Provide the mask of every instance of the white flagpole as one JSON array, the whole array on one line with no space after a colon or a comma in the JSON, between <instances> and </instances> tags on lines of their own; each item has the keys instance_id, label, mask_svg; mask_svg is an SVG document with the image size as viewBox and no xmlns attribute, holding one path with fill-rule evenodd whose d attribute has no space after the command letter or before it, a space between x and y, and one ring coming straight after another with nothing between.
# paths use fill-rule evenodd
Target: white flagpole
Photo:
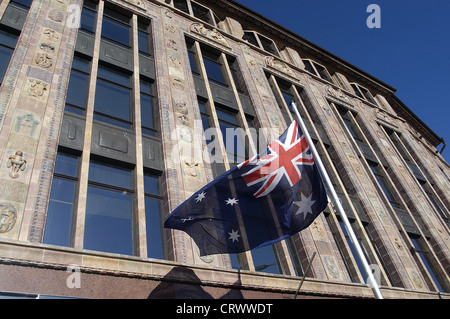
<instances>
[{"instance_id":1,"label":"white flagpole","mask_svg":"<svg viewBox=\"0 0 450 319\"><path fill-rule=\"evenodd\" d=\"M383 299L381 292L371 270L367 260L364 255L361 247L352 228L334 188L334 187L318 154L318 153L301 117L296 105L293 100L291 103L296 114L302 131L307 140L309 146L313 154L315 163L316 163L327 186L330 192L331 192L331 196L337 208L344 223L351 240L356 250L358 256L363 265L365 271L368 278L367 281L368 285L371 287L374 294L377 299Z\"/></svg>"}]
</instances>

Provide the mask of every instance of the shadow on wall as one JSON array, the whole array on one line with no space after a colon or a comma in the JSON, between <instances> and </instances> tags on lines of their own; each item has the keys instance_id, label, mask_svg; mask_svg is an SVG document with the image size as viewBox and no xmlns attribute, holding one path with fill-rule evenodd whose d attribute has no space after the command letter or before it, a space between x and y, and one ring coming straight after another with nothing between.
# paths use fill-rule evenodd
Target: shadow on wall
<instances>
[{"instance_id":1,"label":"shadow on wall","mask_svg":"<svg viewBox=\"0 0 450 319\"><path fill-rule=\"evenodd\" d=\"M148 299L215 299L210 294L203 289L201 280L200 280L192 269L181 267L174 267L167 275L163 277L162 282L149 294ZM239 289L231 289L219 299L243 299L244 297ZM240 277L235 284L237 286L241 285Z\"/></svg>"}]
</instances>

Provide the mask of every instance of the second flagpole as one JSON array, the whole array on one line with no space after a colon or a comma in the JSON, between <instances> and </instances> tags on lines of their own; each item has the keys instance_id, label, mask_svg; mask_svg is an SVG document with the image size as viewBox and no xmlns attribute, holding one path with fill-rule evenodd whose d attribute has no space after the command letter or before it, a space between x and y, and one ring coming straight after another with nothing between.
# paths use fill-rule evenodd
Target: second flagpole
<instances>
[{"instance_id":1,"label":"second flagpole","mask_svg":"<svg viewBox=\"0 0 450 319\"><path fill-rule=\"evenodd\" d=\"M362 263L367 276L367 281L377 299L383 299L381 292L372 272L368 262L364 255L361 247L353 230L332 183L315 147L313 142L298 110L296 104L293 100L291 104L296 115L302 131L313 154L314 160L317 165L323 179L328 188L331 193L331 197L339 212L342 219L359 258Z\"/></svg>"}]
</instances>

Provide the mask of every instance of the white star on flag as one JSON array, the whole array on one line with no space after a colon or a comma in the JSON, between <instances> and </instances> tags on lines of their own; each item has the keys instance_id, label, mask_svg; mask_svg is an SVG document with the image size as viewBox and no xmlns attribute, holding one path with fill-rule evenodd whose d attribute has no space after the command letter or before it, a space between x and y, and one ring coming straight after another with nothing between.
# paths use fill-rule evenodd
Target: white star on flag
<instances>
[{"instance_id":1,"label":"white star on flag","mask_svg":"<svg viewBox=\"0 0 450 319\"><path fill-rule=\"evenodd\" d=\"M234 204L238 204L238 202L239 200L235 198L231 199L230 198L227 200L225 200L226 204L229 205L233 206Z\"/></svg>"},{"instance_id":2,"label":"white star on flag","mask_svg":"<svg viewBox=\"0 0 450 319\"><path fill-rule=\"evenodd\" d=\"M229 239L233 241L233 243L236 241L240 242L239 241L239 237L241 237L238 233L238 231L232 230L232 232L227 234L231 235L230 236Z\"/></svg>"},{"instance_id":3,"label":"white star on flag","mask_svg":"<svg viewBox=\"0 0 450 319\"><path fill-rule=\"evenodd\" d=\"M303 220L306 218L307 214L312 214L312 206L315 202L315 200L311 200L312 196L312 193L310 194L308 198L306 198L306 196L301 193L302 200L294 202L295 205L298 206L298 209L295 215L302 214L303 214Z\"/></svg>"},{"instance_id":4,"label":"white star on flag","mask_svg":"<svg viewBox=\"0 0 450 319\"><path fill-rule=\"evenodd\" d=\"M196 203L201 202L205 197L206 194L207 193L203 192L199 194L198 195L195 199Z\"/></svg>"}]
</instances>

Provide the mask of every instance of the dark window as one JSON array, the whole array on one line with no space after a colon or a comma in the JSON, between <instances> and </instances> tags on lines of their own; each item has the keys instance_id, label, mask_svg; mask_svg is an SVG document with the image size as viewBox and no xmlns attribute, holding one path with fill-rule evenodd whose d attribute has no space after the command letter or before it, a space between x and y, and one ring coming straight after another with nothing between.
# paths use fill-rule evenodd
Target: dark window
<instances>
[{"instance_id":1,"label":"dark window","mask_svg":"<svg viewBox=\"0 0 450 319\"><path fill-rule=\"evenodd\" d=\"M173 0L173 3L174 7L184 12L189 14L189 10L188 8L187 1L185 0Z\"/></svg>"},{"instance_id":2,"label":"dark window","mask_svg":"<svg viewBox=\"0 0 450 319\"><path fill-rule=\"evenodd\" d=\"M313 74L317 75L314 68L312 64L309 60L304 60L305 68L307 71Z\"/></svg>"},{"instance_id":3,"label":"dark window","mask_svg":"<svg viewBox=\"0 0 450 319\"><path fill-rule=\"evenodd\" d=\"M366 281L367 277L367 276L365 272L364 267L360 259L356 249L351 239L344 222L339 218L339 224L347 242L358 268L361 275ZM357 238L361 248L362 249L366 259L368 261L370 260L365 250L361 240L360 238ZM354 221L350 222L353 223Z\"/></svg>"},{"instance_id":4,"label":"dark window","mask_svg":"<svg viewBox=\"0 0 450 319\"><path fill-rule=\"evenodd\" d=\"M34 0L11 0L10 3L14 3L19 4L24 7L29 8L30 8L33 1Z\"/></svg>"},{"instance_id":5,"label":"dark window","mask_svg":"<svg viewBox=\"0 0 450 319\"><path fill-rule=\"evenodd\" d=\"M15 34L5 29L0 29L0 85L2 82L8 66L17 41L18 36Z\"/></svg>"},{"instance_id":6,"label":"dark window","mask_svg":"<svg viewBox=\"0 0 450 319\"><path fill-rule=\"evenodd\" d=\"M265 36L258 35L264 50L277 56L279 56L278 50L276 48L275 43L271 40L264 37Z\"/></svg>"},{"instance_id":7,"label":"dark window","mask_svg":"<svg viewBox=\"0 0 450 319\"><path fill-rule=\"evenodd\" d=\"M151 55L152 50L151 48L150 27L150 22L148 21L139 21L138 24L138 42L139 52L142 54L147 55Z\"/></svg>"},{"instance_id":8,"label":"dark window","mask_svg":"<svg viewBox=\"0 0 450 319\"><path fill-rule=\"evenodd\" d=\"M131 129L131 98L130 75L117 69L111 69L105 66L100 65L98 71L98 75L95 98L94 117L96 119L102 121L125 128Z\"/></svg>"},{"instance_id":9,"label":"dark window","mask_svg":"<svg viewBox=\"0 0 450 319\"><path fill-rule=\"evenodd\" d=\"M96 17L96 4L92 2L88 1L85 1L82 10L80 20L80 28L85 31L87 31L90 33L94 33L95 31Z\"/></svg>"},{"instance_id":10,"label":"dark window","mask_svg":"<svg viewBox=\"0 0 450 319\"><path fill-rule=\"evenodd\" d=\"M359 97L364 99L363 95L362 94L358 88L357 85L353 84L351 84L351 85L354 90L355 94Z\"/></svg>"},{"instance_id":11,"label":"dark window","mask_svg":"<svg viewBox=\"0 0 450 319\"><path fill-rule=\"evenodd\" d=\"M241 75L237 60L234 58L227 57L228 63L230 70L236 89L239 93L245 93L244 88L246 87L245 86L242 75Z\"/></svg>"},{"instance_id":12,"label":"dark window","mask_svg":"<svg viewBox=\"0 0 450 319\"><path fill-rule=\"evenodd\" d=\"M74 59L72 65L72 70L70 76L66 99L66 106L64 110L79 114L84 114L87 98L89 75L89 67L90 61L78 56L74 56Z\"/></svg>"},{"instance_id":13,"label":"dark window","mask_svg":"<svg viewBox=\"0 0 450 319\"><path fill-rule=\"evenodd\" d=\"M210 80L214 82L225 86L227 85L224 78L223 74L222 65L219 60L219 54L204 50L202 50L203 58L203 60L207 75L209 79Z\"/></svg>"},{"instance_id":14,"label":"dark window","mask_svg":"<svg viewBox=\"0 0 450 319\"><path fill-rule=\"evenodd\" d=\"M161 205L161 198L159 176L149 173L144 173L144 184L145 200L146 222L147 246L147 254L149 258L164 259L164 244L162 224Z\"/></svg>"},{"instance_id":15,"label":"dark window","mask_svg":"<svg viewBox=\"0 0 450 319\"><path fill-rule=\"evenodd\" d=\"M78 156L61 152L58 152L56 157L55 168L47 214L43 243L69 247L70 243L71 229L75 197L75 191L77 182Z\"/></svg>"},{"instance_id":16,"label":"dark window","mask_svg":"<svg viewBox=\"0 0 450 319\"><path fill-rule=\"evenodd\" d=\"M107 165L93 160L90 164L89 173L89 183L87 193L86 213L84 243L84 248L92 250L116 253L129 255L133 255L132 224L132 205L133 199L131 187L132 181L131 174L131 170L109 164Z\"/></svg>"},{"instance_id":17,"label":"dark window","mask_svg":"<svg viewBox=\"0 0 450 319\"><path fill-rule=\"evenodd\" d=\"M445 292L441 285L441 278L437 275L433 269L432 263L428 255L427 251L425 251L422 247L420 238L409 234L412 243L413 243L416 253L418 254L426 268L426 269L434 282L437 288L440 292Z\"/></svg>"},{"instance_id":18,"label":"dark window","mask_svg":"<svg viewBox=\"0 0 450 319\"><path fill-rule=\"evenodd\" d=\"M193 74L199 75L200 73L197 62L197 55L195 51L195 47L194 43L195 42L190 39L186 38L186 42L191 70Z\"/></svg>"},{"instance_id":19,"label":"dark window","mask_svg":"<svg viewBox=\"0 0 450 319\"><path fill-rule=\"evenodd\" d=\"M386 196L391 205L395 208L401 208L399 204L397 202L394 196L391 191L387 185L386 181L380 170L377 163L374 163L370 161L367 161L369 165L369 166L376 178L378 182L378 183Z\"/></svg>"},{"instance_id":20,"label":"dark window","mask_svg":"<svg viewBox=\"0 0 450 319\"><path fill-rule=\"evenodd\" d=\"M154 136L156 135L155 120L154 99L153 90L154 90L152 81L148 81L141 78L140 85L140 92L141 114L141 119L142 133L145 134Z\"/></svg>"},{"instance_id":21,"label":"dark window","mask_svg":"<svg viewBox=\"0 0 450 319\"><path fill-rule=\"evenodd\" d=\"M219 122L220 128L223 138L228 160L231 167L245 161L246 148L244 130L240 128L237 119L237 114L234 113L226 109L221 107L216 103L216 112Z\"/></svg>"},{"instance_id":22,"label":"dark window","mask_svg":"<svg viewBox=\"0 0 450 319\"><path fill-rule=\"evenodd\" d=\"M255 271L269 273L277 274L281 274L280 268L278 264L278 259L276 258L275 245L271 245L267 246L253 250L252 251L252 255Z\"/></svg>"},{"instance_id":23,"label":"dark window","mask_svg":"<svg viewBox=\"0 0 450 319\"><path fill-rule=\"evenodd\" d=\"M122 14L105 7L103 20L102 25L102 37L103 37L114 42L125 46L130 48L130 26L129 24L130 18Z\"/></svg>"},{"instance_id":24,"label":"dark window","mask_svg":"<svg viewBox=\"0 0 450 319\"><path fill-rule=\"evenodd\" d=\"M211 17L211 14L209 9L202 6L193 2L191 2L191 5L193 12L194 17L198 18L205 22L210 24L214 24L214 23Z\"/></svg>"},{"instance_id":25,"label":"dark window","mask_svg":"<svg viewBox=\"0 0 450 319\"><path fill-rule=\"evenodd\" d=\"M245 40L254 45L258 47L259 47L259 44L257 39L254 33L252 32L244 32L243 40Z\"/></svg>"}]
</instances>

